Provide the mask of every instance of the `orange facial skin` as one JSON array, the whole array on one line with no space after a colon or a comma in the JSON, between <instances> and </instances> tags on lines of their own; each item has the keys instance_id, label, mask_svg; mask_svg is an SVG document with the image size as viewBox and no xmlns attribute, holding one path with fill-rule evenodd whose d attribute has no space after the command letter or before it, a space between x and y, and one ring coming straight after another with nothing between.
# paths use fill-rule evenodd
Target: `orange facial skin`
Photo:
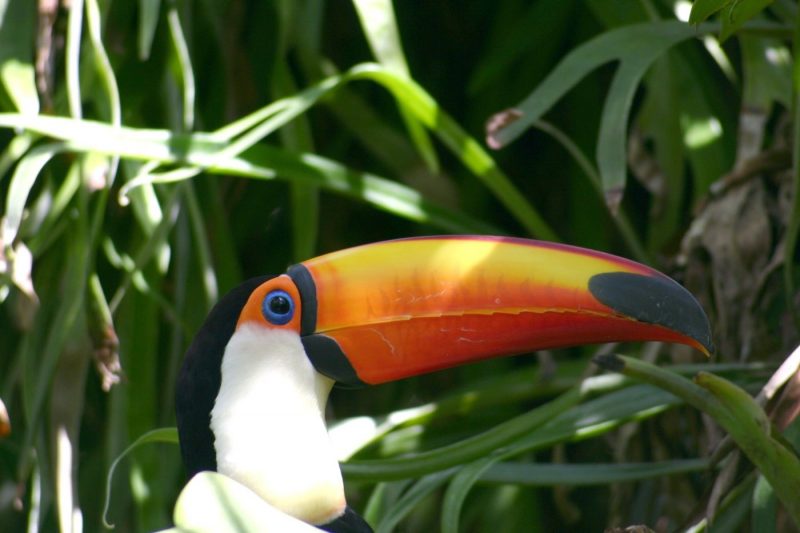
<instances>
[{"instance_id":1,"label":"orange facial skin","mask_svg":"<svg viewBox=\"0 0 800 533\"><path fill-rule=\"evenodd\" d=\"M271 279L262 284L252 292L241 312L237 324L237 330L242 324L249 323L259 325L263 327L275 329L288 329L300 333L300 323L302 312L302 304L298 289L290 277L284 274ZM277 325L268 321L262 310L264 298L274 290L281 290L285 292L293 299L294 309L293 316L287 324Z\"/></svg>"}]
</instances>

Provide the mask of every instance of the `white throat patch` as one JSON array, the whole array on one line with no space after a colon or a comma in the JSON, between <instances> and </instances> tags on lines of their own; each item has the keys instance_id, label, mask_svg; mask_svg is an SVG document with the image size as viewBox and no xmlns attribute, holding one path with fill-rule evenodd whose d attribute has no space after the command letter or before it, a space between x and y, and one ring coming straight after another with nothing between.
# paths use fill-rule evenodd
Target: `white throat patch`
<instances>
[{"instance_id":1,"label":"white throat patch","mask_svg":"<svg viewBox=\"0 0 800 533\"><path fill-rule=\"evenodd\" d=\"M299 335L287 330L269 330L246 322L238 328L229 341L222 360L220 389L211 413L211 429L214 434L218 471L244 484L272 505L290 515L312 524L326 523L341 514L345 506L344 489L340 470L327 433L324 412L333 381L317 373L306 356Z\"/></svg>"}]
</instances>

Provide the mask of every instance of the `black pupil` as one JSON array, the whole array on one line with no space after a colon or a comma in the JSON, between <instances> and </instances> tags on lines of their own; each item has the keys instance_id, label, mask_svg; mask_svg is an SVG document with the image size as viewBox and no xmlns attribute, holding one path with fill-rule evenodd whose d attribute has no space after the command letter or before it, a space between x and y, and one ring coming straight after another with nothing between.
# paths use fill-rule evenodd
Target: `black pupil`
<instances>
[{"instance_id":1,"label":"black pupil","mask_svg":"<svg viewBox=\"0 0 800 533\"><path fill-rule=\"evenodd\" d=\"M286 297L282 296L275 296L270 300L269 307L272 312L278 315L284 315L290 312L291 306L289 301Z\"/></svg>"}]
</instances>

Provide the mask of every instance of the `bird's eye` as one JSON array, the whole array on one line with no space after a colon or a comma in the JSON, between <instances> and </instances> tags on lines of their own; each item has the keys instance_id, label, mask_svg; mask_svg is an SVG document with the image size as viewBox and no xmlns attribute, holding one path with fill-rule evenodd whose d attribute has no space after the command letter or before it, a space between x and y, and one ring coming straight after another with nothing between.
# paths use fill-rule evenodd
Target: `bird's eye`
<instances>
[{"instance_id":1,"label":"bird's eye","mask_svg":"<svg viewBox=\"0 0 800 533\"><path fill-rule=\"evenodd\" d=\"M285 325L291 320L294 314L294 303L292 297L286 292L282 290L273 290L267 294L262 303L262 312L267 321L275 325Z\"/></svg>"}]
</instances>

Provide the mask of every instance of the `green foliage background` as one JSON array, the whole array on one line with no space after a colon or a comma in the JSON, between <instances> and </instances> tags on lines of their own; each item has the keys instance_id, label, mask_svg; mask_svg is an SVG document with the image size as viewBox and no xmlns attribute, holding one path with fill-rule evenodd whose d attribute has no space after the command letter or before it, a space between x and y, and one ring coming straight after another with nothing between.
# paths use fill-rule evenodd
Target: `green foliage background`
<instances>
[{"instance_id":1,"label":"green foliage background","mask_svg":"<svg viewBox=\"0 0 800 533\"><path fill-rule=\"evenodd\" d=\"M4 0L0 2L0 191L4 203L0 244L0 400L9 414L11 433L0 440L0 530L7 531L102 530L104 480L111 464L130 443L152 429L172 426L175 373L190 339L217 297L247 277L284 270L289 264L334 249L397 237L446 233L493 233L557 240L625 255L667 271L697 293L711 315L722 350L710 363L685 349L648 346L609 347L671 368L667 376L650 366L606 364L632 377L599 374L590 361L597 347L489 362L361 391L336 391L330 405L337 438L353 442L354 456L343 466L350 502L380 531L575 531L642 523L661 531L715 525L721 530L785 528L800 516L773 473L797 469L798 355L786 359L799 337L791 304L796 301L797 170L797 3L792 0L696 1L689 26L690 3L670 0L506 0L463 2L300 0L160 1L71 0L69 5ZM118 531L148 531L172 526L174 502L184 482L177 446L160 444L137 447L113 477L108 517ZM733 326L724 292L751 282L720 270L716 248L691 244L716 240L713 210L754 182L776 206L757 255L746 257L765 288L742 306ZM725 376L742 389L701 373L693 383L678 377L701 370ZM366 437L355 430L356 418L379 429ZM742 390L755 395L770 378L775 390L752 401ZM726 431L758 468L739 456ZM730 217L747 228L750 220L736 211ZM153 440L175 440L168 430Z\"/></svg>"}]
</instances>

